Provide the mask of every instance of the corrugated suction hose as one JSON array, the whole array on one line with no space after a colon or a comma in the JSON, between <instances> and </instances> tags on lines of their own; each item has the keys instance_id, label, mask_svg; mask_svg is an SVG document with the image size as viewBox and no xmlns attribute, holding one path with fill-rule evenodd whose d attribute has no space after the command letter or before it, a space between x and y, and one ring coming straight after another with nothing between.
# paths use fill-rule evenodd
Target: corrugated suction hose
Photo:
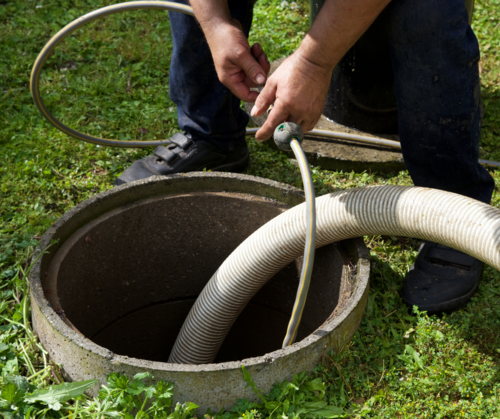
<instances>
[{"instance_id":1,"label":"corrugated suction hose","mask_svg":"<svg viewBox=\"0 0 500 419\"><path fill-rule=\"evenodd\" d=\"M375 186L332 193L316 199L316 248L336 241L367 235L386 235L407 236L436 242L450 246L466 253L500 270L500 210L475 200L456 194L427 188L395 186ZM189 314L176 341L168 362L188 364L212 363L222 343L233 323L249 301L265 283L284 267L302 254L306 231L305 204L301 204L276 217L252 234L230 255L213 276L202 292Z\"/></svg>"},{"instance_id":2,"label":"corrugated suction hose","mask_svg":"<svg viewBox=\"0 0 500 419\"><path fill-rule=\"evenodd\" d=\"M430 240L457 248L499 269L499 210L487 205L458 195L427 189L384 186L339 192L317 199L317 234L316 247L339 240L369 234L386 234L408 236ZM193 307L178 337L169 359L170 362L198 364L212 362L232 324L254 294L276 273L290 262L301 255L306 235L305 203L287 212L268 223L243 242L214 275ZM51 114L45 105L40 93L40 77L45 62L60 42L80 27L99 18L123 11L142 9L161 9L193 15L191 7L173 2L163 1L131 1L105 7L85 15L67 25L49 40L35 61L30 80L30 87L35 104L51 124L72 137L97 144L120 147L145 147L168 144L169 140L151 141L122 141L105 139L81 133L66 126ZM312 130L309 134L325 138L340 138L397 148L401 147L399 142L366 136L319 130ZM499 162L479 160L480 163L499 167ZM254 135L257 129L249 128L246 135Z\"/></svg>"}]
</instances>

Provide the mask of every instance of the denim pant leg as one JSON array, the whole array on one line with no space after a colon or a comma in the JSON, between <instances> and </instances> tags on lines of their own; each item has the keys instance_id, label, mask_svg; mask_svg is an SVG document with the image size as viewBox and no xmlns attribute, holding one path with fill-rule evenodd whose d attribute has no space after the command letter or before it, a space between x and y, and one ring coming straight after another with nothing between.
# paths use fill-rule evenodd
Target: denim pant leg
<instances>
[{"instance_id":1,"label":"denim pant leg","mask_svg":"<svg viewBox=\"0 0 500 419\"><path fill-rule=\"evenodd\" d=\"M457 193L488 203L492 195L494 181L487 171L478 163L480 131L480 89L478 69L479 51L478 42L468 22L468 17L463 0L392 0L385 12L395 79L395 90L398 106L398 124L404 160L415 185L440 189Z\"/></svg>"},{"instance_id":2,"label":"denim pant leg","mask_svg":"<svg viewBox=\"0 0 500 419\"><path fill-rule=\"evenodd\" d=\"M180 129L190 132L194 139L207 139L219 147L228 151L232 149L240 142L245 142L245 129L248 122L248 115L240 107L240 100L219 82L210 51L204 35L198 23L193 17L177 12L169 12L172 30L173 46L169 78L170 97L178 107L178 122ZM252 19L253 1L249 0L229 0L229 5L232 16L240 21L247 36L250 29ZM179 3L188 4L187 0L178 0Z\"/></svg>"}]
</instances>

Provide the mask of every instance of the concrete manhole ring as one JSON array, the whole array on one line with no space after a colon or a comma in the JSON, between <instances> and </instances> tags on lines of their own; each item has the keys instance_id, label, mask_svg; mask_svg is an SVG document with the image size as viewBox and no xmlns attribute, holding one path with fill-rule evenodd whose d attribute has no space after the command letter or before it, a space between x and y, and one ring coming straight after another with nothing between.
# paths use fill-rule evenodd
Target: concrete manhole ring
<instances>
[{"instance_id":1,"label":"concrete manhole ring","mask_svg":"<svg viewBox=\"0 0 500 419\"><path fill-rule=\"evenodd\" d=\"M296 292L301 264L300 258L284 268L260 290L241 314L228 335L214 364L194 365L172 364L165 362L179 330L196 297L221 263L251 233L287 208L303 202L303 192L290 186L253 176L225 173L198 172L182 175L149 178L101 193L83 202L65 214L43 236L41 247L46 248L52 240L58 241L35 263L30 275L33 327L51 358L62 366L66 380L82 380L97 378L104 384L108 373L118 371L131 376L139 372L150 371L157 380L172 381L175 385L174 402L193 401L203 410L234 406L238 398L255 398L242 376L241 365L245 365L259 388L265 391L296 373L314 368L330 349L338 350L348 343L359 326L368 296L369 254L361 238L331 244L318 249L308 300L304 314L297 344L280 350ZM99 390L96 385L90 392L95 396Z\"/></svg>"}]
</instances>

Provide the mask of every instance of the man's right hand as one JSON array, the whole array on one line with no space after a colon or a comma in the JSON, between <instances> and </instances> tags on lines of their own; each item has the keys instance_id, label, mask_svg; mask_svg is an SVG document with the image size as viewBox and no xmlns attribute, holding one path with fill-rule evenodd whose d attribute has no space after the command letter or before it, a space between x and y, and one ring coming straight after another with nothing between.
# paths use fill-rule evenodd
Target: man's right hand
<instances>
[{"instance_id":1,"label":"man's right hand","mask_svg":"<svg viewBox=\"0 0 500 419\"><path fill-rule=\"evenodd\" d=\"M251 48L238 20L233 19L227 20L225 19L214 22L200 22L211 51L219 80L235 94L238 98L247 102L255 102L259 92L251 91L249 87L256 87L265 83L267 75L270 69L270 65L267 57L259 44L254 44Z\"/></svg>"}]
</instances>

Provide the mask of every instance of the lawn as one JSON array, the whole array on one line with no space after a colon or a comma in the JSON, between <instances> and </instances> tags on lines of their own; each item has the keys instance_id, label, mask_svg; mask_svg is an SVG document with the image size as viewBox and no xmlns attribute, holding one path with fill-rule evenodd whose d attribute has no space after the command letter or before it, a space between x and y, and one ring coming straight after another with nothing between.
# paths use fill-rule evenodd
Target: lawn
<instances>
[{"instance_id":1,"label":"lawn","mask_svg":"<svg viewBox=\"0 0 500 419\"><path fill-rule=\"evenodd\" d=\"M67 210L97 193L111 188L114 178L135 160L149 154L152 150L106 148L70 139L45 121L34 106L28 88L31 66L47 40L66 24L85 13L111 3L106 0L4 0L0 2L0 160L0 413L7 417L126 417L131 414L143 417L142 401L149 395L156 401L148 408L150 417L192 418L194 399L182 405L169 407L169 394L176 389L167 384L149 387L149 377L141 376L130 382L120 376L109 377L110 387L94 400L80 394L86 385L57 387L50 393L43 389L62 382L58 366L51 363L31 332L27 278L32 253L44 231ZM465 309L443 317L408 312L399 295L402 280L416 256L417 240L381 236L364 238L372 257L371 291L364 319L350 346L326 360L310 375L298 375L293 382L279 385L258 404L241 401L230 411L217 413L216 417L235 418L321 416L318 406L331 406L325 416L385 418L500 418L500 273L486 266L478 292ZM41 92L51 111L67 125L91 134L114 139L163 139L176 132L176 109L168 95L168 77L171 40L167 13L159 11L137 11L112 16L89 24L59 46L46 65L41 82ZM473 25L480 42L482 57L480 65L484 114L480 158L500 161L500 0L477 0ZM280 1L258 0L251 40L260 42L272 60L289 54L297 47L308 26L308 6L306 1L284 4ZM412 185L407 171L391 174L330 172L314 166L313 171L317 195L341 189L385 184ZM251 161L247 173L301 186L298 169L283 155L249 138ZM500 194L497 186L492 203L500 208ZM491 172L499 186L500 174Z\"/></svg>"}]
</instances>

